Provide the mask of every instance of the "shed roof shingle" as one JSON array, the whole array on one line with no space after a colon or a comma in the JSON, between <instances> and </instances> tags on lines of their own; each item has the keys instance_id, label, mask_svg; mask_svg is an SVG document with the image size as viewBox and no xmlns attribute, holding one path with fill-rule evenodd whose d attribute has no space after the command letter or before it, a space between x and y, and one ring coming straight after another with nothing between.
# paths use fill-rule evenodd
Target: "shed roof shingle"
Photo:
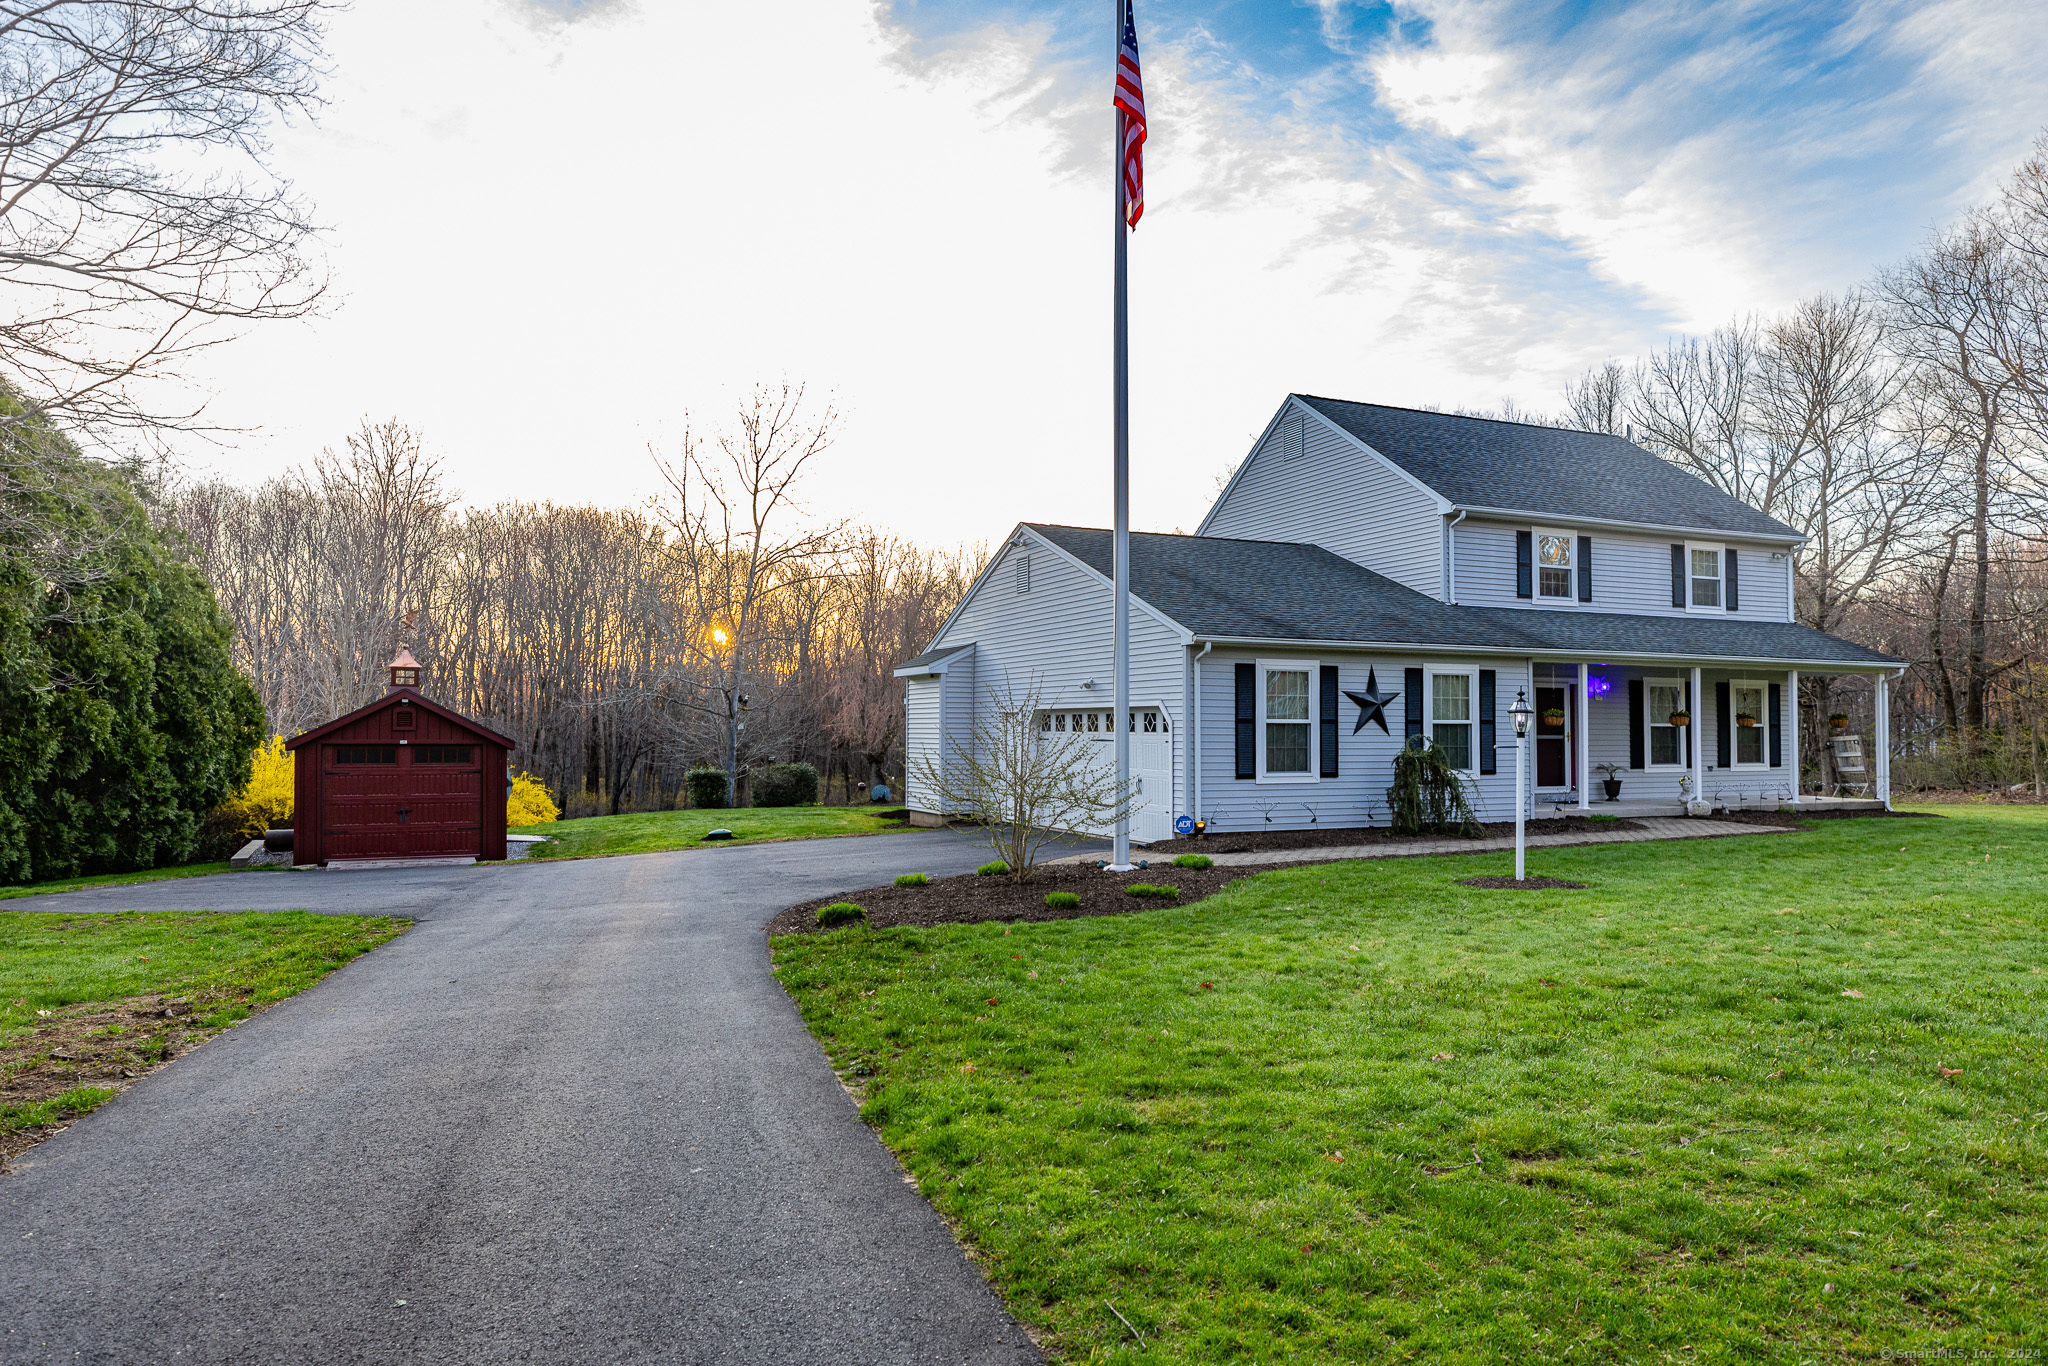
<instances>
[{"instance_id":1,"label":"shed roof shingle","mask_svg":"<svg viewBox=\"0 0 2048 1366\"><path fill-rule=\"evenodd\" d=\"M1653 616L1552 609L1453 606L1428 597L1319 547L1305 544L1142 533L1132 533L1132 592L1198 636L1237 639L1348 642L1554 653L1766 660L1866 668L1899 663L1891 657L1799 624L1694 616ZM1106 578L1112 574L1112 535L1105 529L1026 524Z\"/></svg>"},{"instance_id":2,"label":"shed roof shingle","mask_svg":"<svg viewBox=\"0 0 2048 1366\"><path fill-rule=\"evenodd\" d=\"M1556 517L1565 523L1586 519L1784 538L1797 537L1799 532L1618 436L1437 413L1307 395L1293 395L1457 506L1510 509Z\"/></svg>"}]
</instances>

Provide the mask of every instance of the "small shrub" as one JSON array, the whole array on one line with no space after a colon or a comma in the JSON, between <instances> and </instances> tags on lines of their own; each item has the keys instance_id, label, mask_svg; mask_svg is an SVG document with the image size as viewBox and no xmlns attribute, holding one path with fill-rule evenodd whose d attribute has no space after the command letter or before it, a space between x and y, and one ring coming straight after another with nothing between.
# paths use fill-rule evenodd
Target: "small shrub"
<instances>
[{"instance_id":1,"label":"small shrub","mask_svg":"<svg viewBox=\"0 0 2048 1366\"><path fill-rule=\"evenodd\" d=\"M1195 870L1201 870L1208 869L1214 866L1211 858L1205 855L1188 853L1177 856L1172 861L1173 867Z\"/></svg>"},{"instance_id":2,"label":"small shrub","mask_svg":"<svg viewBox=\"0 0 2048 1366\"><path fill-rule=\"evenodd\" d=\"M978 876L996 876L1010 873L1010 866L1006 861L996 860L978 867L976 871Z\"/></svg>"},{"instance_id":3,"label":"small shrub","mask_svg":"<svg viewBox=\"0 0 2048 1366\"><path fill-rule=\"evenodd\" d=\"M723 769L707 766L701 766L687 771L685 782L690 807L700 809L724 809L729 803L728 776Z\"/></svg>"},{"instance_id":4,"label":"small shrub","mask_svg":"<svg viewBox=\"0 0 2048 1366\"><path fill-rule=\"evenodd\" d=\"M1440 833L1477 837L1480 825L1468 799L1466 776L1451 765L1438 746L1425 744L1403 748L1394 759L1394 783L1385 792L1393 829L1399 834Z\"/></svg>"},{"instance_id":5,"label":"small shrub","mask_svg":"<svg viewBox=\"0 0 2048 1366\"><path fill-rule=\"evenodd\" d=\"M749 788L752 806L761 808L797 806L815 804L818 800L819 776L815 767L808 763L780 763L753 767L749 771Z\"/></svg>"},{"instance_id":6,"label":"small shrub","mask_svg":"<svg viewBox=\"0 0 2048 1366\"><path fill-rule=\"evenodd\" d=\"M1142 883L1133 883L1125 887L1126 895L1140 897L1166 899L1176 899L1180 894L1177 887Z\"/></svg>"},{"instance_id":7,"label":"small shrub","mask_svg":"<svg viewBox=\"0 0 2048 1366\"><path fill-rule=\"evenodd\" d=\"M821 908L815 915L819 927L832 928L855 922L864 922L867 914L864 908L856 904L847 902L839 902Z\"/></svg>"},{"instance_id":8,"label":"small shrub","mask_svg":"<svg viewBox=\"0 0 2048 1366\"><path fill-rule=\"evenodd\" d=\"M1081 905L1080 895L1072 892L1056 891L1045 894L1044 903L1048 908L1057 910L1076 909Z\"/></svg>"},{"instance_id":9,"label":"small shrub","mask_svg":"<svg viewBox=\"0 0 2048 1366\"><path fill-rule=\"evenodd\" d=\"M894 885L901 887L915 887L928 885L928 878L926 874L920 873L909 873L897 876L894 880Z\"/></svg>"}]
</instances>

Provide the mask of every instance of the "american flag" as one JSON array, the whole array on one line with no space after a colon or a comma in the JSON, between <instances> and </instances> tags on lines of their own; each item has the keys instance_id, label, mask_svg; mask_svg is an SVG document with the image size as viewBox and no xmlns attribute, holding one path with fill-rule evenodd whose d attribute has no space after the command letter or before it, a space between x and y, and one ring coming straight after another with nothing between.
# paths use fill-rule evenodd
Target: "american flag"
<instances>
[{"instance_id":1,"label":"american flag","mask_svg":"<svg viewBox=\"0 0 2048 1366\"><path fill-rule=\"evenodd\" d=\"M1118 61L1114 106L1124 114L1124 143L1122 151L1127 223L1134 228L1143 214L1143 146L1147 136L1137 40L1134 19L1134 0L1124 0L1124 16Z\"/></svg>"}]
</instances>

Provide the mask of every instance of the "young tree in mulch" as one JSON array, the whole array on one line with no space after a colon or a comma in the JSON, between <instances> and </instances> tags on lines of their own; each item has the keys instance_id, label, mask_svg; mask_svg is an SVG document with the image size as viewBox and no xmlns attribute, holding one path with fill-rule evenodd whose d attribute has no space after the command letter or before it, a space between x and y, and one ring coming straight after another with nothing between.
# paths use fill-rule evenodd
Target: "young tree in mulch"
<instances>
[{"instance_id":1,"label":"young tree in mulch","mask_svg":"<svg viewBox=\"0 0 2048 1366\"><path fill-rule=\"evenodd\" d=\"M911 774L941 809L973 822L983 840L1017 881L1028 881L1044 846L1073 832L1104 829L1128 814L1133 805L1130 793L1119 789L1107 745L1070 732L1052 729L1036 684L1022 692L992 687L967 734L947 733L949 754L918 756L910 765Z\"/></svg>"},{"instance_id":2,"label":"young tree in mulch","mask_svg":"<svg viewBox=\"0 0 2048 1366\"><path fill-rule=\"evenodd\" d=\"M1428 833L1453 834L1472 839L1481 833L1477 818L1468 798L1465 775L1449 763L1439 748L1424 741L1402 749L1394 759L1394 782L1386 791L1392 826L1397 833L1408 835Z\"/></svg>"}]
</instances>

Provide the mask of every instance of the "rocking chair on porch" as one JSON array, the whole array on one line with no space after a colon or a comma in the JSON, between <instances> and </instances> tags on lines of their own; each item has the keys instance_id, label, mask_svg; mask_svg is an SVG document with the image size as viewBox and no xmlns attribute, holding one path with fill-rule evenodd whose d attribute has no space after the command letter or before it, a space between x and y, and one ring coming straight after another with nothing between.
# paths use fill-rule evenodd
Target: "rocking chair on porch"
<instances>
[{"instance_id":1,"label":"rocking chair on porch","mask_svg":"<svg viewBox=\"0 0 2048 1366\"><path fill-rule=\"evenodd\" d=\"M1871 785L1865 765L1860 736L1841 736L1828 741L1828 745L1833 755L1836 772L1835 793L1836 797L1847 796L1866 797L1870 795Z\"/></svg>"}]
</instances>

